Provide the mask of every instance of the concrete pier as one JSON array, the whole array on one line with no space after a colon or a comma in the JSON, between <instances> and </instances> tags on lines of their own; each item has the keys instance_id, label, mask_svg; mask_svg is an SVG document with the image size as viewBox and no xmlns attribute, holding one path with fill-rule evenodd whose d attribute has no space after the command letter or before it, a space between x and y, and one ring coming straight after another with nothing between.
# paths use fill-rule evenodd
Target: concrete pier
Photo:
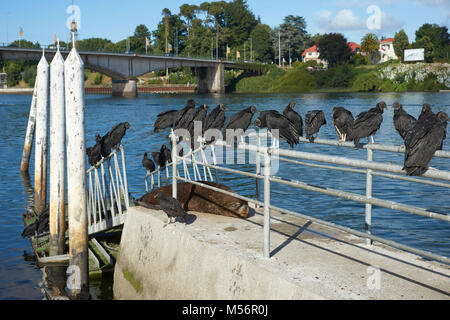
<instances>
[{"instance_id":1,"label":"concrete pier","mask_svg":"<svg viewBox=\"0 0 450 320\"><path fill-rule=\"evenodd\" d=\"M112 95L114 96L118 96L133 97L137 95L137 81L136 79L126 80L116 80L112 79Z\"/></svg>"},{"instance_id":2,"label":"concrete pier","mask_svg":"<svg viewBox=\"0 0 450 320\"><path fill-rule=\"evenodd\" d=\"M218 64L215 66L209 67L197 68L196 73L197 73L198 81L197 89L198 93L225 93L224 74L224 64Z\"/></svg>"},{"instance_id":3,"label":"concrete pier","mask_svg":"<svg viewBox=\"0 0 450 320\"><path fill-rule=\"evenodd\" d=\"M178 223L166 226L167 217L163 212L136 207L129 209L122 234L120 250L115 269L114 282L114 298L119 299L190 299L195 300L276 299L450 299L450 267L440 263L425 260L415 255L376 243L372 246L367 246L364 239L295 217L272 212L271 227L271 259L265 259L263 253L263 212L260 208L247 220L197 213L192 213L187 225Z\"/></svg>"}]
</instances>

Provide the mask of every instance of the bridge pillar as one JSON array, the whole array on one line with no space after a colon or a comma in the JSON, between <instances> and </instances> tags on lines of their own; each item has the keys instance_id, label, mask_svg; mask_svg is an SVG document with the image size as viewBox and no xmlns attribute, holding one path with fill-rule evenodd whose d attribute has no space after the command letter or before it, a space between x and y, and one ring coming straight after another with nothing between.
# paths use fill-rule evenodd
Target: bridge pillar
<instances>
[{"instance_id":1,"label":"bridge pillar","mask_svg":"<svg viewBox=\"0 0 450 320\"><path fill-rule=\"evenodd\" d=\"M133 97L137 95L137 81L136 79L126 80L118 80L112 79L112 95L115 96L122 96Z\"/></svg>"},{"instance_id":2,"label":"bridge pillar","mask_svg":"<svg viewBox=\"0 0 450 320\"><path fill-rule=\"evenodd\" d=\"M196 68L196 71L198 79L198 84L197 89L199 93L225 93L224 68L224 64L220 63L212 67L202 67Z\"/></svg>"}]
</instances>

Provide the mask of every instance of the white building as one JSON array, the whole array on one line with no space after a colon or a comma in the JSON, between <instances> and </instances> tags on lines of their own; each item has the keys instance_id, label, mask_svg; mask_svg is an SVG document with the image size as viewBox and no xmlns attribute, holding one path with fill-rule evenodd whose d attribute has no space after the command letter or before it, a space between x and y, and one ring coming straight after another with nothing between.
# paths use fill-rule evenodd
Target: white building
<instances>
[{"instance_id":1,"label":"white building","mask_svg":"<svg viewBox=\"0 0 450 320\"><path fill-rule=\"evenodd\" d=\"M380 52L380 58L379 63L381 63L394 59L398 59L398 58L395 53L393 45L394 38L386 38L388 39L381 40L380 43L379 54Z\"/></svg>"},{"instance_id":2,"label":"white building","mask_svg":"<svg viewBox=\"0 0 450 320\"><path fill-rule=\"evenodd\" d=\"M313 46L305 50L302 54L302 61L305 62L314 60L315 61L319 64L320 63L322 63L325 69L326 68L328 67L328 62L325 60L323 60L319 59L320 53L319 53L317 45L313 45Z\"/></svg>"}]
</instances>

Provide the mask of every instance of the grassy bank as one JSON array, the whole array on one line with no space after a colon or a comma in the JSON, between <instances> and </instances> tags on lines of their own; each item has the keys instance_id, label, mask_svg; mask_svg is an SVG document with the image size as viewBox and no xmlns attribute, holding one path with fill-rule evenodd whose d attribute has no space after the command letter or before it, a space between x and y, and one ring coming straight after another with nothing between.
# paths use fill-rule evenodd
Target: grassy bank
<instances>
[{"instance_id":1,"label":"grassy bank","mask_svg":"<svg viewBox=\"0 0 450 320\"><path fill-rule=\"evenodd\" d=\"M294 63L291 69L281 69L272 65L266 74L259 76L249 76L245 74L237 74L234 81L227 81L233 85L231 91L239 93L286 93L309 92L395 92L418 91L436 91L448 89L450 84L450 64L400 64L396 60L377 65L362 65L344 64L326 70L322 69L313 62L302 63L298 62Z\"/></svg>"}]
</instances>

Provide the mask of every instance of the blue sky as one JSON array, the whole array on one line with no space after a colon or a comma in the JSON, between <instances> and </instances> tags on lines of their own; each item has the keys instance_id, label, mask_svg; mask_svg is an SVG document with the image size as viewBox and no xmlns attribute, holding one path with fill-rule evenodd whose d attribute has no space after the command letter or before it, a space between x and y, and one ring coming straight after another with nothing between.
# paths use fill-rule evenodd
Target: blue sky
<instances>
[{"instance_id":1,"label":"blue sky","mask_svg":"<svg viewBox=\"0 0 450 320\"><path fill-rule=\"evenodd\" d=\"M424 22L450 26L450 0L316 0L312 1L288 0L248 0L249 7L262 22L273 27L280 25L285 16L290 14L303 16L307 23L307 30L310 34L330 32L341 32L351 41L359 42L363 35L368 32L367 21L376 11L381 18L379 28L370 30L381 36L393 36L395 32L403 28L409 37L410 42L414 41L416 31ZM161 11L166 6L174 13L178 13L180 5L184 3L199 4L205 1L171 0L158 1L154 0L130 0L126 1L110 0L74 0L74 4L79 6L81 11L81 28L79 32L79 39L94 37L108 38L115 42L123 39L132 34L137 24L144 24L153 31L161 18ZM54 34L66 42L69 37L66 21L70 15L66 11L72 0L28 0L12 1L2 0L2 10L0 10L0 42L12 41L19 38L19 27L23 27L24 39L43 44L52 43ZM367 13L367 9L374 4L378 10Z\"/></svg>"}]
</instances>

